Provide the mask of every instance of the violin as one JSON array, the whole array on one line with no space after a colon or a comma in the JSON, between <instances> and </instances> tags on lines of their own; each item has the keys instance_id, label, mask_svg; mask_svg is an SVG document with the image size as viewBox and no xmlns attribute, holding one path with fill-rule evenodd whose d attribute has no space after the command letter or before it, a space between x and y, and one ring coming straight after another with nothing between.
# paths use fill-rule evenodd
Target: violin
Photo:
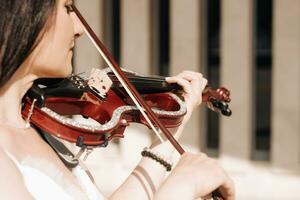
<instances>
[{"instance_id":1,"label":"violin","mask_svg":"<svg viewBox=\"0 0 300 200\"><path fill-rule=\"evenodd\" d=\"M143 124L151 128L144 117L140 113L137 107L126 92L123 87L113 73L104 71L98 76L85 80L79 76L72 75L70 78L45 78L37 80L25 96L22 112L24 118L30 118L31 123L50 134L54 136L70 142L75 143L80 147L89 147L106 146L111 139L116 138L123 138L125 129L133 122ZM163 77L148 77L139 75L133 72L124 71L124 73L156 115L164 124L166 128L170 128L179 127L186 112L186 107L180 95L182 87L175 83L168 84ZM229 93L225 88L220 88L215 91L208 87L206 87L202 95L203 101L212 106L212 110L228 115L232 113L227 104L230 100ZM111 87L107 89L107 93L102 93L98 91L107 86L101 84L106 80L102 73L106 73L109 78L112 82ZM93 125L83 123L69 117L79 115L83 117L95 121ZM89 84L91 79L99 79L98 85ZM33 111L31 109L33 104Z\"/></svg>"}]
</instances>

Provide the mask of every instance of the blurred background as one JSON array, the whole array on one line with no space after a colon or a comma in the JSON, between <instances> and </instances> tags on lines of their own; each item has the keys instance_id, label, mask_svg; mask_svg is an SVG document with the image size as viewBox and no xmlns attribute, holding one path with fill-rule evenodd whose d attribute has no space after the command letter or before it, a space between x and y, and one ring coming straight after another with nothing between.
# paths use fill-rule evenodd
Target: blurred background
<instances>
[{"instance_id":1,"label":"blurred background","mask_svg":"<svg viewBox=\"0 0 300 200\"><path fill-rule=\"evenodd\" d=\"M236 182L237 199L300 199L300 78L300 0L88 0L75 3L100 38L107 46L120 66L147 75L172 76L184 70L191 70L203 73L208 80L209 85L215 88L222 86L230 89L232 102L229 104L234 114L230 117L225 117L210 111L202 105L193 115L180 142L187 150L195 152L202 151L213 157L216 157ZM87 162L92 171L101 190L108 195L118 187L138 162L142 148L150 144L152 133L146 128L138 125L128 127L124 139L110 143L107 148L98 149L88 158ZM74 59L75 73L89 72L91 68L102 68L106 66L99 54L87 37L83 36L77 42Z\"/></svg>"}]
</instances>

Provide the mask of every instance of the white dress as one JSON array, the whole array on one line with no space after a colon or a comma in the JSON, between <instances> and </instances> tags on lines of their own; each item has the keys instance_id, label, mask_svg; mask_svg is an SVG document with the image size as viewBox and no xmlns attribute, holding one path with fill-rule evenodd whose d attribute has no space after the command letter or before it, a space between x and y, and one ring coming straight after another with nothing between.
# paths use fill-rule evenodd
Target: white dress
<instances>
[{"instance_id":1,"label":"white dress","mask_svg":"<svg viewBox=\"0 0 300 200\"><path fill-rule=\"evenodd\" d=\"M9 157L16 165L22 174L24 183L27 189L34 198L38 200L61 200L85 199L92 200L104 200L105 198L99 191L90 178L87 174L85 170L79 165L72 170L72 174L73 173L77 179L84 193L80 192L76 187L63 179L62 173L52 167L51 172L52 176L50 177L55 177L55 181L42 171L34 167L27 164L21 163L9 153L5 151ZM56 183L59 182L60 184Z\"/></svg>"}]
</instances>

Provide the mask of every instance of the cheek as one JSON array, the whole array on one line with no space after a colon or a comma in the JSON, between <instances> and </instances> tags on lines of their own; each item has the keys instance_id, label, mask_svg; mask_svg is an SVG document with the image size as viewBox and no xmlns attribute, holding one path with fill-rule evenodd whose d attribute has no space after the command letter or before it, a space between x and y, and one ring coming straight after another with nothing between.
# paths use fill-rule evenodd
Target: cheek
<instances>
[{"instance_id":1,"label":"cheek","mask_svg":"<svg viewBox=\"0 0 300 200\"><path fill-rule=\"evenodd\" d=\"M72 66L71 62L73 54L70 49L74 41L74 37L72 29L72 23L70 23L68 18L63 17L59 16L60 20L57 20L56 25L50 30L45 34L38 48L34 51L35 57L33 64L33 71L36 75L44 77L58 77L65 76L69 75L72 71Z\"/></svg>"},{"instance_id":2,"label":"cheek","mask_svg":"<svg viewBox=\"0 0 300 200\"><path fill-rule=\"evenodd\" d=\"M72 53L71 51L63 50L59 51L59 46L58 49L51 51L48 50L43 52L39 53L33 63L33 72L40 77L57 77L68 76L72 71L72 66L71 62L72 58Z\"/></svg>"}]
</instances>

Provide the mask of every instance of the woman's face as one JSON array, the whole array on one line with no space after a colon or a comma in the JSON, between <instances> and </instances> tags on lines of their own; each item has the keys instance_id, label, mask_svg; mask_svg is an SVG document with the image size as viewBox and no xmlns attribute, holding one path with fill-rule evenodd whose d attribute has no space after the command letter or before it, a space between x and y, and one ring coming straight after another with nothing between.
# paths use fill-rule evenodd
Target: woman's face
<instances>
[{"instance_id":1,"label":"woman's face","mask_svg":"<svg viewBox=\"0 0 300 200\"><path fill-rule=\"evenodd\" d=\"M29 57L31 57L31 72L39 77L61 77L69 75L72 71L72 67L71 60L73 55L73 51L75 38L81 35L83 31L81 24L74 12L70 11L69 7L73 2L70 0L57 0L56 15L52 21L50 18L49 26L45 32L43 36L37 46Z\"/></svg>"}]
</instances>

